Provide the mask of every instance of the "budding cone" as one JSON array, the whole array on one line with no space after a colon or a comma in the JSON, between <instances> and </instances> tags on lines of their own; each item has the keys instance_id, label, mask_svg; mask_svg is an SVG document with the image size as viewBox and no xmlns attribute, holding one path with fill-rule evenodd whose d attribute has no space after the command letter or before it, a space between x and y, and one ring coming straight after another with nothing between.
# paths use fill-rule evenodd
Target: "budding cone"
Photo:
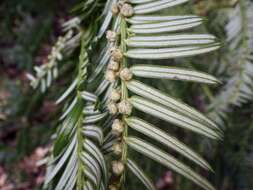
<instances>
[{"instance_id":1,"label":"budding cone","mask_svg":"<svg viewBox=\"0 0 253 190\"><path fill-rule=\"evenodd\" d=\"M129 17L133 16L134 12L134 11L133 7L129 4L125 3L125 5L124 3L120 10L120 12L123 16L128 17Z\"/></svg>"},{"instance_id":2,"label":"budding cone","mask_svg":"<svg viewBox=\"0 0 253 190\"><path fill-rule=\"evenodd\" d=\"M125 81L128 81L132 79L133 75L133 74L130 69L126 68L125 68L121 70L120 73L120 78Z\"/></svg>"},{"instance_id":3,"label":"budding cone","mask_svg":"<svg viewBox=\"0 0 253 190\"><path fill-rule=\"evenodd\" d=\"M121 97L121 94L118 90L114 89L111 91L110 99L115 102L119 101Z\"/></svg>"},{"instance_id":4,"label":"budding cone","mask_svg":"<svg viewBox=\"0 0 253 190\"><path fill-rule=\"evenodd\" d=\"M112 170L115 175L119 175L123 173L124 169L124 164L120 161L113 161L112 164Z\"/></svg>"},{"instance_id":5,"label":"budding cone","mask_svg":"<svg viewBox=\"0 0 253 190\"><path fill-rule=\"evenodd\" d=\"M107 70L105 75L105 79L112 83L115 82L116 78L116 73L111 70Z\"/></svg>"},{"instance_id":6,"label":"budding cone","mask_svg":"<svg viewBox=\"0 0 253 190\"><path fill-rule=\"evenodd\" d=\"M118 190L116 186L114 185L109 185L109 190Z\"/></svg>"},{"instance_id":7,"label":"budding cone","mask_svg":"<svg viewBox=\"0 0 253 190\"><path fill-rule=\"evenodd\" d=\"M108 65L108 69L112 70L113 71L118 71L120 66L121 65L117 62L113 60L110 60L110 63Z\"/></svg>"},{"instance_id":8,"label":"budding cone","mask_svg":"<svg viewBox=\"0 0 253 190\"><path fill-rule=\"evenodd\" d=\"M117 35L116 32L109 30L108 30L106 34L106 38L111 42L117 41L116 40Z\"/></svg>"},{"instance_id":9,"label":"budding cone","mask_svg":"<svg viewBox=\"0 0 253 190\"><path fill-rule=\"evenodd\" d=\"M118 108L117 108L116 104L111 102L112 103L109 103L107 107L110 114L114 115L118 112Z\"/></svg>"},{"instance_id":10,"label":"budding cone","mask_svg":"<svg viewBox=\"0 0 253 190\"><path fill-rule=\"evenodd\" d=\"M117 15L119 12L119 8L117 4L115 2L112 6L111 11L113 15Z\"/></svg>"},{"instance_id":11,"label":"budding cone","mask_svg":"<svg viewBox=\"0 0 253 190\"><path fill-rule=\"evenodd\" d=\"M124 125L123 122L118 119L116 119L113 121L112 128L112 133L115 135L119 136L123 133L124 129Z\"/></svg>"},{"instance_id":12,"label":"budding cone","mask_svg":"<svg viewBox=\"0 0 253 190\"><path fill-rule=\"evenodd\" d=\"M132 106L129 101L125 100L121 101L118 105L118 108L119 112L123 114L130 115L132 111Z\"/></svg>"},{"instance_id":13,"label":"budding cone","mask_svg":"<svg viewBox=\"0 0 253 190\"><path fill-rule=\"evenodd\" d=\"M116 143L115 145L114 143L112 148L115 155L121 155L122 153L122 145L120 143Z\"/></svg>"},{"instance_id":14,"label":"budding cone","mask_svg":"<svg viewBox=\"0 0 253 190\"><path fill-rule=\"evenodd\" d=\"M113 60L117 62L120 62L122 60L123 56L122 51L121 53L120 49L115 48L114 50L114 47L111 51L111 55L112 59Z\"/></svg>"}]
</instances>

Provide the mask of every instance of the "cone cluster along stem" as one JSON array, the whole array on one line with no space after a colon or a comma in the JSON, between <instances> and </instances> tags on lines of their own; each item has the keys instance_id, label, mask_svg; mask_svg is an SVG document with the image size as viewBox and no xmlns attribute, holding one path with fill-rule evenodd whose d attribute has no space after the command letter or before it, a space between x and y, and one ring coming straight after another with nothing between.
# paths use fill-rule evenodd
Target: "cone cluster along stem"
<instances>
[{"instance_id":1,"label":"cone cluster along stem","mask_svg":"<svg viewBox=\"0 0 253 190\"><path fill-rule=\"evenodd\" d=\"M114 16L120 16L120 31L113 31L109 30L106 35L107 39L110 44L110 52L111 58L106 70L105 78L110 82L114 84L114 87L111 91L110 97L110 101L108 104L108 109L109 113L115 116L116 118L113 122L111 130L113 135L117 137L116 143L114 143L112 148L116 159L111 163L112 175L112 179L108 189L113 190L121 189L125 179L125 170L127 158L127 146L124 142L124 137L128 136L128 129L127 125L123 119L131 115L132 110L132 106L128 99L128 91L125 82L131 80L133 76L132 71L126 66L128 66L126 58L124 54L127 50L125 42L127 38L127 23L125 18L133 16L134 12L131 5L125 1L120 1L113 5L111 10Z\"/></svg>"}]
</instances>

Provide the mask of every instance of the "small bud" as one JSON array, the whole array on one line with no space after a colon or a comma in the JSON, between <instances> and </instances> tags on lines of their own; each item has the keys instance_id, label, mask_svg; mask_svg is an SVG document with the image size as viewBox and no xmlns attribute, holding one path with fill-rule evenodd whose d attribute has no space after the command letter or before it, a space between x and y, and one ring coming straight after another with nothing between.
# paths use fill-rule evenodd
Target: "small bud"
<instances>
[{"instance_id":1,"label":"small bud","mask_svg":"<svg viewBox=\"0 0 253 190\"><path fill-rule=\"evenodd\" d=\"M109 111L110 114L114 115L118 112L118 108L117 108L116 104L111 102L111 103L108 104L107 107Z\"/></svg>"},{"instance_id":2,"label":"small bud","mask_svg":"<svg viewBox=\"0 0 253 190\"><path fill-rule=\"evenodd\" d=\"M108 30L106 34L106 38L111 42L115 42L116 40L117 35L116 32L109 30Z\"/></svg>"},{"instance_id":3,"label":"small bud","mask_svg":"<svg viewBox=\"0 0 253 190\"><path fill-rule=\"evenodd\" d=\"M118 62L111 60L109 64L108 65L108 69L115 71L118 71L120 66L120 64Z\"/></svg>"},{"instance_id":4,"label":"small bud","mask_svg":"<svg viewBox=\"0 0 253 190\"><path fill-rule=\"evenodd\" d=\"M111 92L110 99L115 102L119 101L121 97L121 95L120 91L119 91L115 89L114 88Z\"/></svg>"},{"instance_id":5,"label":"small bud","mask_svg":"<svg viewBox=\"0 0 253 190\"><path fill-rule=\"evenodd\" d=\"M129 17L133 16L134 12L134 11L133 7L129 4L126 3L124 4L123 5L121 8L120 12L123 16L128 17Z\"/></svg>"},{"instance_id":6,"label":"small bud","mask_svg":"<svg viewBox=\"0 0 253 190\"><path fill-rule=\"evenodd\" d=\"M112 6L111 11L113 15L117 15L119 12L119 8L117 4L115 2Z\"/></svg>"},{"instance_id":7,"label":"small bud","mask_svg":"<svg viewBox=\"0 0 253 190\"><path fill-rule=\"evenodd\" d=\"M130 115L132 111L132 106L129 101L124 100L122 101L118 104L118 109L121 114L123 114Z\"/></svg>"},{"instance_id":8,"label":"small bud","mask_svg":"<svg viewBox=\"0 0 253 190\"><path fill-rule=\"evenodd\" d=\"M112 127L112 132L113 134L118 136L121 135L124 130L124 125L119 119L115 119L113 122Z\"/></svg>"},{"instance_id":9,"label":"small bud","mask_svg":"<svg viewBox=\"0 0 253 190\"><path fill-rule=\"evenodd\" d=\"M110 53L111 53L118 48L114 47L116 46L111 46L110 49Z\"/></svg>"},{"instance_id":10,"label":"small bud","mask_svg":"<svg viewBox=\"0 0 253 190\"><path fill-rule=\"evenodd\" d=\"M123 163L120 161L112 161L112 170L115 175L117 175L117 176L122 174L124 170L124 168L125 168Z\"/></svg>"},{"instance_id":11,"label":"small bud","mask_svg":"<svg viewBox=\"0 0 253 190\"><path fill-rule=\"evenodd\" d=\"M133 74L130 69L126 68L124 68L124 69L120 71L120 78L124 81L128 81L132 79L133 75Z\"/></svg>"},{"instance_id":12,"label":"small bud","mask_svg":"<svg viewBox=\"0 0 253 190\"><path fill-rule=\"evenodd\" d=\"M107 70L105 75L105 79L112 83L115 82L116 78L116 76L115 72L114 72L111 70Z\"/></svg>"},{"instance_id":13,"label":"small bud","mask_svg":"<svg viewBox=\"0 0 253 190\"><path fill-rule=\"evenodd\" d=\"M120 62L122 60L123 56L122 51L121 53L120 49L112 49L111 52L112 59L117 62Z\"/></svg>"},{"instance_id":14,"label":"small bud","mask_svg":"<svg viewBox=\"0 0 253 190\"><path fill-rule=\"evenodd\" d=\"M118 190L118 188L114 185L109 185L109 190Z\"/></svg>"},{"instance_id":15,"label":"small bud","mask_svg":"<svg viewBox=\"0 0 253 190\"><path fill-rule=\"evenodd\" d=\"M120 143L116 143L112 145L114 146L112 148L115 155L121 155L122 153L122 144Z\"/></svg>"}]
</instances>

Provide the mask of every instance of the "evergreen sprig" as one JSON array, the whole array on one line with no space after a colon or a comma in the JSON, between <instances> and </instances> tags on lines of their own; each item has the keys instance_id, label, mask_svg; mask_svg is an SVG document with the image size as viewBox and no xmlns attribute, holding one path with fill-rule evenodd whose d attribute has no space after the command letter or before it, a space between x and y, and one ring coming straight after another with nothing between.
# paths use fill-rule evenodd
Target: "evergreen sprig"
<instances>
[{"instance_id":1,"label":"evergreen sprig","mask_svg":"<svg viewBox=\"0 0 253 190\"><path fill-rule=\"evenodd\" d=\"M74 10L78 12L85 10L83 14L80 13L80 18L83 23L80 27L82 35L79 65L75 67L78 71L75 78L69 87L60 97L57 101L58 104L65 102L65 108L61 118L61 123L55 136L55 141L48 166L45 188L70 190L75 189L91 190L96 189L127 189L126 174L128 169L149 189L156 189L152 181L129 153L130 148L182 175L206 190L214 190L213 186L202 176L185 163L177 159L162 148L152 144L153 140L179 153L204 169L212 171L211 166L197 153L178 139L145 119L143 115L161 120L181 128L189 130L208 138L217 140L222 138L222 133L217 125L211 120L195 109L159 90L158 85L150 86L147 79L156 81L156 85L162 79L201 83L213 85L220 83L215 77L198 71L175 67L160 65L158 61L177 58L189 57L213 51L219 48L219 44L213 35L189 33L189 30L199 26L202 22L202 18L192 15L168 15L164 13L166 9L170 10L188 1L186 0L118 0L109 1L89 0L77 6ZM132 135L133 131L148 137L150 140ZM95 18L91 13L96 10Z\"/></svg>"}]
</instances>

